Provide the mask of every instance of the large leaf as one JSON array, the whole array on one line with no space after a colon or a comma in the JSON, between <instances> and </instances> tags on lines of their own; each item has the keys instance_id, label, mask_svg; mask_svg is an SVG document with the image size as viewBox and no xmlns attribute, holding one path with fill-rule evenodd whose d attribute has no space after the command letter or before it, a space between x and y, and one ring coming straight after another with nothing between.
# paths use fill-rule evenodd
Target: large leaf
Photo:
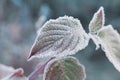
<instances>
[{"instance_id":1,"label":"large leaf","mask_svg":"<svg viewBox=\"0 0 120 80\"><path fill-rule=\"evenodd\" d=\"M40 28L39 32L34 44L33 45L32 49L31 50L29 58L32 57L40 57L40 58L42 57L53 56L51 57L56 56L64 56L74 54L79 50L84 49L88 44L89 38L87 34L82 27L82 26L79 20L72 17L64 16L65 17L61 17L55 20L50 20L44 24L42 28Z\"/></svg>"},{"instance_id":2,"label":"large leaf","mask_svg":"<svg viewBox=\"0 0 120 80\"><path fill-rule=\"evenodd\" d=\"M89 25L89 30L91 33L95 33L104 26L104 11L103 7L100 7L100 8L94 15Z\"/></svg>"},{"instance_id":3,"label":"large leaf","mask_svg":"<svg viewBox=\"0 0 120 80\"><path fill-rule=\"evenodd\" d=\"M83 66L83 65L80 64L78 60L72 57L64 57L66 58L59 59L55 59L49 62L45 68L44 77L44 79L42 80L85 80L86 76L85 74L85 70Z\"/></svg>"},{"instance_id":4,"label":"large leaf","mask_svg":"<svg viewBox=\"0 0 120 80\"><path fill-rule=\"evenodd\" d=\"M120 37L119 33L115 30L113 28L111 25L110 25L103 27L98 33L98 35L100 40L101 46L102 44L103 50L104 50L107 57L110 61L115 67L119 72L120 70Z\"/></svg>"}]
</instances>

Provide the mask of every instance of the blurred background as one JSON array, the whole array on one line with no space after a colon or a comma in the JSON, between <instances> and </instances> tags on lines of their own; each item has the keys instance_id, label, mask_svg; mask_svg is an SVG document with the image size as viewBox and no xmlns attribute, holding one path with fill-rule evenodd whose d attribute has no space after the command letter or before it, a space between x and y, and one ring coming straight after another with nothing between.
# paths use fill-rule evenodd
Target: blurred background
<instances>
[{"instance_id":1,"label":"blurred background","mask_svg":"<svg viewBox=\"0 0 120 80\"><path fill-rule=\"evenodd\" d=\"M12 66L16 68L22 67L25 71L25 75L29 75L33 70L38 62L38 60L33 60L29 62L27 62L27 57L29 53L31 47L36 37L37 33L36 34L37 29L41 27L47 20L52 19L58 18L58 17L66 15L72 16L79 19L87 33L88 31L88 25L93 16L94 13L98 10L100 6L103 6L105 10L105 25L112 24L116 30L117 29L119 33L120 31L120 0L0 0L0 63L7 65ZM95 51L95 45L90 39L89 46L85 49L83 50L78 52L75 56L79 59L81 63L85 65L86 68L87 78L86 80L120 80L120 74L107 59L104 53L101 49Z\"/></svg>"}]
</instances>

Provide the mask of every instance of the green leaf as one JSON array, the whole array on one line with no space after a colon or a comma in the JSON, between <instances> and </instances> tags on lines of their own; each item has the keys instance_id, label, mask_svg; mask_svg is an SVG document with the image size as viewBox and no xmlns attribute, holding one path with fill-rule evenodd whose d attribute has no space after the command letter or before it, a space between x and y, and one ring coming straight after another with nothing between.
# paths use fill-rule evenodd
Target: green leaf
<instances>
[{"instance_id":1,"label":"green leaf","mask_svg":"<svg viewBox=\"0 0 120 80\"><path fill-rule=\"evenodd\" d=\"M89 25L89 30L91 33L95 33L104 26L104 11L103 7L100 7L100 8L94 15Z\"/></svg>"},{"instance_id":2,"label":"green leaf","mask_svg":"<svg viewBox=\"0 0 120 80\"><path fill-rule=\"evenodd\" d=\"M98 36L100 40L100 42L102 47L105 52L106 55L110 62L114 65L116 69L120 72L120 35L116 30L115 31L111 25L109 25L104 27L98 32Z\"/></svg>"},{"instance_id":3,"label":"green leaf","mask_svg":"<svg viewBox=\"0 0 120 80\"><path fill-rule=\"evenodd\" d=\"M84 65L81 65L77 59L73 57L65 57L61 59L55 59L51 61L50 61L45 69L44 78L43 80L85 80L86 76L85 74L85 70L83 66Z\"/></svg>"}]
</instances>

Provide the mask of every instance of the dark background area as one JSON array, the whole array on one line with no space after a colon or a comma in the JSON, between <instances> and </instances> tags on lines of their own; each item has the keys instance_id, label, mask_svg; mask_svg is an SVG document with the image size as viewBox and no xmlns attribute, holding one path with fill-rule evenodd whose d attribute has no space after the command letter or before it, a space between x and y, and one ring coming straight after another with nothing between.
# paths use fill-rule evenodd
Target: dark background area
<instances>
[{"instance_id":1,"label":"dark background area","mask_svg":"<svg viewBox=\"0 0 120 80\"><path fill-rule=\"evenodd\" d=\"M105 25L112 24L114 28L118 30L119 33L120 31L120 0L0 0L0 63L12 66L15 68L22 67L25 71L25 75L28 75L34 68L35 67L38 60L34 60L29 62L27 62L27 57L29 53L31 47L35 39L36 35L37 35L36 30L42 26L39 25L43 25L44 22L50 19L53 19L66 15L72 16L79 19L87 33L88 31L88 27L89 23L92 18L94 13L98 10L100 6L103 6L105 11ZM89 46L83 50L78 52L75 56L79 59L81 63L85 65L86 68L87 78L86 80L120 80L120 74L107 59L103 51L100 49L96 51L94 43L90 39ZM39 22L36 24L37 20Z\"/></svg>"}]
</instances>

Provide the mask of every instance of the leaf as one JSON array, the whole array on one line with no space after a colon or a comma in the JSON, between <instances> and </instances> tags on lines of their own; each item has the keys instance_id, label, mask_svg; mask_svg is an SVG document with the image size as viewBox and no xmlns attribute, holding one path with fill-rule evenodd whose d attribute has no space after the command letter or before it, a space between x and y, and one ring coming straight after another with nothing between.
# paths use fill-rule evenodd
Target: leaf
<instances>
[{"instance_id":1,"label":"leaf","mask_svg":"<svg viewBox=\"0 0 120 80\"><path fill-rule=\"evenodd\" d=\"M8 66L1 64L0 65L0 80L29 80L27 78L23 76L24 72L22 68L15 69L9 66Z\"/></svg>"},{"instance_id":2,"label":"leaf","mask_svg":"<svg viewBox=\"0 0 120 80\"><path fill-rule=\"evenodd\" d=\"M0 65L0 79L7 76L12 73L14 72L14 68L12 67L1 64Z\"/></svg>"},{"instance_id":3,"label":"leaf","mask_svg":"<svg viewBox=\"0 0 120 80\"><path fill-rule=\"evenodd\" d=\"M104 26L104 11L103 7L100 7L100 8L94 15L89 25L89 30L91 33L95 33Z\"/></svg>"},{"instance_id":4,"label":"leaf","mask_svg":"<svg viewBox=\"0 0 120 80\"><path fill-rule=\"evenodd\" d=\"M88 44L89 38L87 34L82 27L82 26L79 20L72 17L65 16L63 17L58 18L55 20L50 20L45 23L42 28L40 28L39 32L34 44L33 43L32 49L31 49L29 58L34 57L39 57L39 58L51 56L53 57L70 55L74 54L79 50L84 49Z\"/></svg>"},{"instance_id":5,"label":"leaf","mask_svg":"<svg viewBox=\"0 0 120 80\"><path fill-rule=\"evenodd\" d=\"M106 55L109 60L120 73L120 37L119 33L115 30L113 28L111 25L110 25L103 27L98 33L98 34L100 41L102 48L103 46L103 50L104 50Z\"/></svg>"},{"instance_id":6,"label":"leaf","mask_svg":"<svg viewBox=\"0 0 120 80\"><path fill-rule=\"evenodd\" d=\"M42 77L44 77L43 80L85 80L86 76L85 74L85 70L83 66L84 65L81 65L77 59L73 57L64 57L66 58L59 59L55 59L48 63L46 67L45 68L44 76Z\"/></svg>"}]
</instances>

